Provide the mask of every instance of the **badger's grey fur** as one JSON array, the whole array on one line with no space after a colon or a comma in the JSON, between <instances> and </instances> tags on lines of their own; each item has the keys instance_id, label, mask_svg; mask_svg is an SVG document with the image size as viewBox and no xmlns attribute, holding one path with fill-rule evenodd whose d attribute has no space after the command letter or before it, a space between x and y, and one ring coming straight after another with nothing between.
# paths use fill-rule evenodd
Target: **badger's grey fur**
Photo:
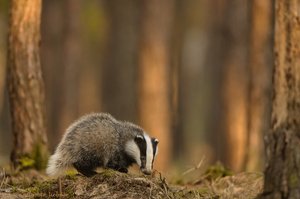
<instances>
[{"instance_id":1,"label":"badger's grey fur","mask_svg":"<svg viewBox=\"0 0 300 199\"><path fill-rule=\"evenodd\" d=\"M66 131L54 154L50 157L46 171L48 175L56 176L61 174L68 168L72 166L79 172L86 176L91 176L96 174L95 169L98 167L110 168L126 173L128 172L127 168L134 163L137 163L140 167L142 172L146 174L150 174L152 170L154 158L157 153L157 148L158 140L154 138L150 138L144 131L143 129L138 126L128 122L118 121L109 114L103 113L94 113L82 117L71 125Z\"/></svg>"}]
</instances>

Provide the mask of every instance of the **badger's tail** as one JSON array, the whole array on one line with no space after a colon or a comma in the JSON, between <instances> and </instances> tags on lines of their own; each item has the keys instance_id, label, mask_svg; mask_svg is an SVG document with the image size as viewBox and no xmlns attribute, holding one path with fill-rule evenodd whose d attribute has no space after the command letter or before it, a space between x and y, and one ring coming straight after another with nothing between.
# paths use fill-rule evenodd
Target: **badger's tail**
<instances>
[{"instance_id":1,"label":"badger's tail","mask_svg":"<svg viewBox=\"0 0 300 199\"><path fill-rule=\"evenodd\" d=\"M49 158L48 165L46 171L46 173L50 176L58 176L63 174L65 170L67 170L70 166L70 161L68 161L68 158L59 151L57 151Z\"/></svg>"}]
</instances>

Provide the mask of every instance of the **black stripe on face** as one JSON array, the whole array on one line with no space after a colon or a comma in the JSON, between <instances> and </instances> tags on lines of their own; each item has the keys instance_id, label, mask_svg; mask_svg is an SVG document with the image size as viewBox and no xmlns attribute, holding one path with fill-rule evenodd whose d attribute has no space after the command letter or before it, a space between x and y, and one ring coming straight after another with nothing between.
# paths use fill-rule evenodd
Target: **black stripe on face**
<instances>
[{"instance_id":1,"label":"black stripe on face","mask_svg":"<svg viewBox=\"0 0 300 199\"><path fill-rule=\"evenodd\" d=\"M153 168L153 164L154 160L158 145L159 142L158 139L154 138L151 138L152 145L153 149L153 155L152 166Z\"/></svg>"},{"instance_id":2,"label":"black stripe on face","mask_svg":"<svg viewBox=\"0 0 300 199\"><path fill-rule=\"evenodd\" d=\"M146 141L144 137L145 136L139 135L137 135L134 140L138 147L140 151L140 152L141 168L145 168L146 164L146 152L147 148Z\"/></svg>"}]
</instances>

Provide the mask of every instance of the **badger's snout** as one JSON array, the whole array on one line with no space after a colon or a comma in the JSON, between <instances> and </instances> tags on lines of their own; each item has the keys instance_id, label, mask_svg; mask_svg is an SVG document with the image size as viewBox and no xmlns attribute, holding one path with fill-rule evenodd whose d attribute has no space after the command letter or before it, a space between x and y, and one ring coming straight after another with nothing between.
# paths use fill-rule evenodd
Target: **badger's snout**
<instances>
[{"instance_id":1,"label":"badger's snout","mask_svg":"<svg viewBox=\"0 0 300 199\"><path fill-rule=\"evenodd\" d=\"M141 169L142 172L147 175L151 175L152 171L147 169Z\"/></svg>"}]
</instances>

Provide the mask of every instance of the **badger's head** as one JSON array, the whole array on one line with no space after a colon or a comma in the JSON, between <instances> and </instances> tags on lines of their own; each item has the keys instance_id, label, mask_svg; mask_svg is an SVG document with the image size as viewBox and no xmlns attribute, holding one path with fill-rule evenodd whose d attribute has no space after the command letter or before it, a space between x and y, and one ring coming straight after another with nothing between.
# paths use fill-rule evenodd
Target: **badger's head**
<instances>
[{"instance_id":1,"label":"badger's head","mask_svg":"<svg viewBox=\"0 0 300 199\"><path fill-rule=\"evenodd\" d=\"M154 160L155 156L156 157L158 150L158 143L159 143L158 139L149 137L150 136L145 133L141 134L139 134L134 137L134 139L127 142L126 147L125 149L129 156L131 156L136 162L140 167L141 171L145 174L150 175L152 172Z\"/></svg>"}]
</instances>

